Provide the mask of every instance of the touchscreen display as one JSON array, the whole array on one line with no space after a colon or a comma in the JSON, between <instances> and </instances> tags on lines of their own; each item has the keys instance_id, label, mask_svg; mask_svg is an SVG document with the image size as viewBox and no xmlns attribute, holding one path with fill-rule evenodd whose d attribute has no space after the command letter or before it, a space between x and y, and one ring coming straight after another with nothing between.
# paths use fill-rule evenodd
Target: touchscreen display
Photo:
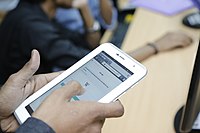
<instances>
[{"instance_id":1,"label":"touchscreen display","mask_svg":"<svg viewBox=\"0 0 200 133\"><path fill-rule=\"evenodd\" d=\"M74 80L79 82L85 90L84 94L83 94L79 96L74 96L72 100L88 100L97 101L99 100L116 87L130 77L133 73L106 53L103 51L97 55L82 66L70 75L64 79L56 85L51 89L27 106L26 107L26 108L30 114L37 109L42 101L53 91L59 88L60 88L69 82L69 81Z\"/></svg>"}]
</instances>

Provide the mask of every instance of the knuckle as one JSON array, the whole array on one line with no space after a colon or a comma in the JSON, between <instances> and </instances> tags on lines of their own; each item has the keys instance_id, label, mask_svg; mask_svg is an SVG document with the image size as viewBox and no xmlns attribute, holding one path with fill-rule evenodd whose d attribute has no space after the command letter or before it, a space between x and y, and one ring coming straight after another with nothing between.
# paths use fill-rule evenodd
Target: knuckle
<instances>
[{"instance_id":1,"label":"knuckle","mask_svg":"<svg viewBox=\"0 0 200 133\"><path fill-rule=\"evenodd\" d=\"M96 103L92 102L92 105L90 102L90 106L88 108L88 113L90 118L96 120L103 117L104 115L104 108L103 110L104 106L101 105L101 106L98 105L102 103Z\"/></svg>"},{"instance_id":2,"label":"knuckle","mask_svg":"<svg viewBox=\"0 0 200 133\"><path fill-rule=\"evenodd\" d=\"M98 106L94 107L92 111L94 112L90 114L95 114L92 116L96 119L105 119L107 114L107 110L105 104L101 104L100 102L101 106Z\"/></svg>"},{"instance_id":3,"label":"knuckle","mask_svg":"<svg viewBox=\"0 0 200 133\"><path fill-rule=\"evenodd\" d=\"M74 81L69 82L69 85L73 86L78 88L79 87L81 86L79 82L78 84L78 82L73 80Z\"/></svg>"},{"instance_id":4,"label":"knuckle","mask_svg":"<svg viewBox=\"0 0 200 133\"><path fill-rule=\"evenodd\" d=\"M14 82L15 82L18 76L17 73L13 73L15 74L10 75L8 79L9 81L13 83Z\"/></svg>"},{"instance_id":5,"label":"knuckle","mask_svg":"<svg viewBox=\"0 0 200 133\"><path fill-rule=\"evenodd\" d=\"M81 91L82 90L82 86L80 85L81 84L76 81L71 81L71 83L70 81L68 85L74 89L74 91Z\"/></svg>"},{"instance_id":6,"label":"knuckle","mask_svg":"<svg viewBox=\"0 0 200 133\"><path fill-rule=\"evenodd\" d=\"M33 72L37 71L38 67L37 68L37 64L32 64L34 65L30 65L30 70Z\"/></svg>"}]
</instances>

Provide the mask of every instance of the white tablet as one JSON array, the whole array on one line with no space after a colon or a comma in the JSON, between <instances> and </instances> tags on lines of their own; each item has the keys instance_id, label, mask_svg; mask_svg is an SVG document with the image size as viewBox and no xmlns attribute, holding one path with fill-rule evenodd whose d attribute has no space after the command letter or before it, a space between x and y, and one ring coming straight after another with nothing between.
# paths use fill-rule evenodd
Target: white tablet
<instances>
[{"instance_id":1,"label":"white tablet","mask_svg":"<svg viewBox=\"0 0 200 133\"><path fill-rule=\"evenodd\" d=\"M72 80L78 81L84 88L85 90L84 94L79 96L74 96L72 100L91 100L100 102L104 103L108 103L117 99L121 95L127 91L128 89L134 85L146 75L147 71L145 67L125 53L110 43L106 43L101 45L83 58L72 66L46 85L29 97L15 110L14 114L20 124L22 124L39 106L48 95L53 91L63 86ZM52 105L53 107L53 102Z\"/></svg>"}]
</instances>

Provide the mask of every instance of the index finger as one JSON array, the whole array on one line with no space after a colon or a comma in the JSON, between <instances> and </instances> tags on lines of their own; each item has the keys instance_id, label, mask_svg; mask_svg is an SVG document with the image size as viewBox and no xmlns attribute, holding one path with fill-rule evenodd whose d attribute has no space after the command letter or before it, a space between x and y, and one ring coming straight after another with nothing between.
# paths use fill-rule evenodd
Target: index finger
<instances>
[{"instance_id":1,"label":"index finger","mask_svg":"<svg viewBox=\"0 0 200 133\"><path fill-rule=\"evenodd\" d=\"M47 83L49 82L61 74L63 71L59 71L61 72L56 72L45 74L41 74L45 79Z\"/></svg>"},{"instance_id":2,"label":"index finger","mask_svg":"<svg viewBox=\"0 0 200 133\"><path fill-rule=\"evenodd\" d=\"M57 90L60 94L61 92L60 96L68 101L70 101L73 96L79 95L83 94L84 90L84 89L79 82L75 81L71 81L69 82L64 86L61 88Z\"/></svg>"},{"instance_id":3,"label":"index finger","mask_svg":"<svg viewBox=\"0 0 200 133\"><path fill-rule=\"evenodd\" d=\"M35 92L51 81L62 73L64 71L59 72L57 72L46 74L41 74L33 76L36 78L34 78L35 82L36 86L37 85L35 89L34 88L34 92Z\"/></svg>"}]
</instances>

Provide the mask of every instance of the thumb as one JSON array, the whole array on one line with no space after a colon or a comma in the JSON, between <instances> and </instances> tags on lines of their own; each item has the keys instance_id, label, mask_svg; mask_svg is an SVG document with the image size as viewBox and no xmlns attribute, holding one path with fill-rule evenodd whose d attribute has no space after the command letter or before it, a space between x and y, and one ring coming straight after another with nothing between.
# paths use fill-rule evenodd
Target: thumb
<instances>
[{"instance_id":1,"label":"thumb","mask_svg":"<svg viewBox=\"0 0 200 133\"><path fill-rule=\"evenodd\" d=\"M96 113L98 117L98 118L102 119L107 118L117 117L121 117L124 113L124 108L120 101L118 99L116 102L104 103L99 103L99 104L96 108L98 111L98 113Z\"/></svg>"},{"instance_id":2,"label":"thumb","mask_svg":"<svg viewBox=\"0 0 200 133\"><path fill-rule=\"evenodd\" d=\"M40 64L40 56L38 51L36 50L32 50L31 57L31 58L24 66L24 67L15 74L14 75L14 82L18 84L16 85L19 85L19 87L23 87L26 83L33 75L38 69Z\"/></svg>"}]
</instances>

